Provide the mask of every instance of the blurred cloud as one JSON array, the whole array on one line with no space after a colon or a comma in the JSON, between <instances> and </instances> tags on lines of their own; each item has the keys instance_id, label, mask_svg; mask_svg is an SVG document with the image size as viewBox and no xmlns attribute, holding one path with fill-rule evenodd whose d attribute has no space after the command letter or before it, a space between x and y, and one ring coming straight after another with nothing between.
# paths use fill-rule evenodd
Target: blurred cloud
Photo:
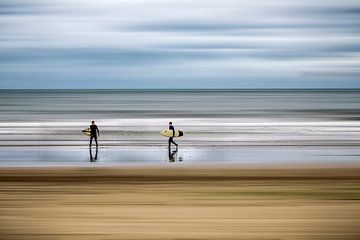
<instances>
[{"instance_id":1,"label":"blurred cloud","mask_svg":"<svg viewBox=\"0 0 360 240\"><path fill-rule=\"evenodd\" d=\"M291 88L332 87L359 88L360 46L360 32L358 26L360 18L360 1L329 1L320 0L288 1L242 1L236 0L212 1L132 0L124 1L106 0L102 1L68 0L57 0L51 1L3 0L0 5L0 88L166 88L170 87L185 88Z\"/></svg>"}]
</instances>

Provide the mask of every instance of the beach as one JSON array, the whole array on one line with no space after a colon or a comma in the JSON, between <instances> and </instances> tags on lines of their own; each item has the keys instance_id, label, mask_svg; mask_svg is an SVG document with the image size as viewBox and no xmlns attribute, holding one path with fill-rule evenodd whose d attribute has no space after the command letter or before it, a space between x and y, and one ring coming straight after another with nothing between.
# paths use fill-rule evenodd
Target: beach
<instances>
[{"instance_id":1,"label":"beach","mask_svg":"<svg viewBox=\"0 0 360 240\"><path fill-rule=\"evenodd\" d=\"M55 0L0 0L0 240L360 240L360 0L305 0L253 1L249 0L199 1L153 0Z\"/></svg>"},{"instance_id":2,"label":"beach","mask_svg":"<svg viewBox=\"0 0 360 240\"><path fill-rule=\"evenodd\" d=\"M360 92L356 90L272 90L256 91L226 90L178 90L174 91L156 90L0 90L0 239L8 240L87 239L93 240L132 239L197 239L246 239L255 240L360 239L360 147ZM167 140L158 133L167 127L168 121L173 121L176 129L184 131L184 137L174 139L180 148L167 149ZM89 138L80 132L88 126L94 119L100 130L99 147L88 148Z\"/></svg>"},{"instance_id":3,"label":"beach","mask_svg":"<svg viewBox=\"0 0 360 240\"><path fill-rule=\"evenodd\" d=\"M118 239L290 239L358 239L360 235L360 187L360 168L293 168L275 169L271 168L245 169L224 166L183 168L179 167L69 168L0 168L0 200L1 204L0 225L1 239Z\"/></svg>"}]
</instances>

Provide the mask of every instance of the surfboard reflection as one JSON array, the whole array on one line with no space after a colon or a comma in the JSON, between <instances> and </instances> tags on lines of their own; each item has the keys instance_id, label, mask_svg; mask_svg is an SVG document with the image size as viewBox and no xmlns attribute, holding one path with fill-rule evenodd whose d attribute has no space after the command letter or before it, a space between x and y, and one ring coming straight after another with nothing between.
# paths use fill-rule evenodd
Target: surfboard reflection
<instances>
[{"instance_id":1,"label":"surfboard reflection","mask_svg":"<svg viewBox=\"0 0 360 240\"><path fill-rule=\"evenodd\" d=\"M98 147L96 147L95 153L95 157L93 154L93 149L91 148L89 148L90 158L90 162L96 162L98 157Z\"/></svg>"}]
</instances>

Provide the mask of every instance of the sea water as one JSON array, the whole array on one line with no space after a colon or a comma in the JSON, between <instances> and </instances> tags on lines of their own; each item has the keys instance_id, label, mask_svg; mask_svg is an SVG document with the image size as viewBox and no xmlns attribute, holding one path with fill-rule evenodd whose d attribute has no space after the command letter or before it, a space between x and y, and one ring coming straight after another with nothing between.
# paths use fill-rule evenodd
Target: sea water
<instances>
[{"instance_id":1,"label":"sea water","mask_svg":"<svg viewBox=\"0 0 360 240\"><path fill-rule=\"evenodd\" d=\"M83 164L94 161L98 164L160 164L164 162L199 163L279 163L320 161L325 162L358 162L360 157L359 145L360 141L360 91L356 90L0 90L0 165L12 165ZM167 140L158 133L167 127L169 121L173 122L176 128L184 131L185 135L177 140L181 147L175 153L167 151ZM88 127L94 119L100 130L98 153L95 160L95 149L91 151L87 148L89 138L81 133L82 129Z\"/></svg>"}]
</instances>

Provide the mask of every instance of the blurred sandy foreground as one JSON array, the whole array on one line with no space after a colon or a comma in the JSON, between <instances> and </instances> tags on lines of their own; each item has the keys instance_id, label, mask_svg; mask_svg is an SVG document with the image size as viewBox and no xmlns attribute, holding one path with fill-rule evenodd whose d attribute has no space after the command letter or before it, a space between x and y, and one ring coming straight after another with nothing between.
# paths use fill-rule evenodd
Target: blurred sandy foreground
<instances>
[{"instance_id":1,"label":"blurred sandy foreground","mask_svg":"<svg viewBox=\"0 0 360 240\"><path fill-rule=\"evenodd\" d=\"M346 169L323 169L319 168L305 169L243 169L236 167L210 167L180 168L176 167L128 168L0 168L0 239L57 239L101 239L105 240L126 239L247 239L254 240L297 239L360 239L360 168Z\"/></svg>"}]
</instances>

